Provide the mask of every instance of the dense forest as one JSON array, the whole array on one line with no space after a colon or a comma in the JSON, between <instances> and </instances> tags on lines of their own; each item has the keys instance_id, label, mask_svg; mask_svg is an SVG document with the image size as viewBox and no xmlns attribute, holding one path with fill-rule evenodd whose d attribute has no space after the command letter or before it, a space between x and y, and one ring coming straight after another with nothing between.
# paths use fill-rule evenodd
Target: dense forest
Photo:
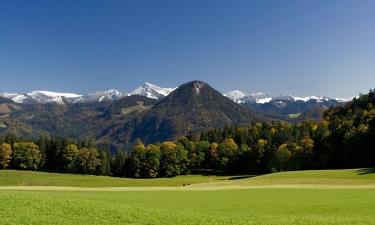
<instances>
[{"instance_id":1,"label":"dense forest","mask_svg":"<svg viewBox=\"0 0 375 225\"><path fill-rule=\"evenodd\" d=\"M360 96L344 106L332 108L326 111L322 121L305 121L298 123L290 123L283 121L256 123L247 126L227 127L207 131L182 137L175 141L168 141L145 145L138 139L130 151L118 151L115 155L111 155L105 147L95 145L93 141L74 141L57 137L53 138L42 137L37 140L24 140L11 134L0 139L0 168L6 168L89 174L106 175L141 178L170 177L182 174L195 173L212 173L259 174L277 171L311 169L370 167L375 166L375 91L370 90L369 94Z\"/></svg>"}]
</instances>

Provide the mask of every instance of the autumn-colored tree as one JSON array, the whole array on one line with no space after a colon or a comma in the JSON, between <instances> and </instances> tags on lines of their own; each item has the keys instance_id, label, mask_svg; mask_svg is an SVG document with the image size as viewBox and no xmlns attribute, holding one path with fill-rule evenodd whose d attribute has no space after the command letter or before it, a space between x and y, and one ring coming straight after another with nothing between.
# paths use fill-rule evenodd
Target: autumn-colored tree
<instances>
[{"instance_id":1,"label":"autumn-colored tree","mask_svg":"<svg viewBox=\"0 0 375 225\"><path fill-rule=\"evenodd\" d=\"M181 144L177 144L173 142L167 141L162 143L160 148L161 150L161 155L160 170L161 176L172 177L178 175L183 174L187 172L188 162L188 153L183 147Z\"/></svg>"},{"instance_id":2,"label":"autumn-colored tree","mask_svg":"<svg viewBox=\"0 0 375 225\"><path fill-rule=\"evenodd\" d=\"M307 136L304 137L304 138L300 140L299 145L300 146L304 149L304 151L308 153L312 153L314 146L314 140L311 138Z\"/></svg>"},{"instance_id":3,"label":"autumn-colored tree","mask_svg":"<svg viewBox=\"0 0 375 225\"><path fill-rule=\"evenodd\" d=\"M215 142L214 142L210 144L209 153L208 155L207 153L206 159L208 166L213 169L216 169L216 167L218 159L218 144Z\"/></svg>"},{"instance_id":4,"label":"autumn-colored tree","mask_svg":"<svg viewBox=\"0 0 375 225\"><path fill-rule=\"evenodd\" d=\"M0 168L4 169L8 167L11 159L12 151L11 145L6 143L2 143L0 146Z\"/></svg>"},{"instance_id":5,"label":"autumn-colored tree","mask_svg":"<svg viewBox=\"0 0 375 225\"><path fill-rule=\"evenodd\" d=\"M127 172L128 176L138 178L142 177L142 167L144 167L145 157L145 153L146 153L144 144L142 142L140 139L137 139L134 145L133 145L131 157L129 158L127 168Z\"/></svg>"},{"instance_id":6,"label":"autumn-colored tree","mask_svg":"<svg viewBox=\"0 0 375 225\"><path fill-rule=\"evenodd\" d=\"M161 155L160 148L159 146L151 144L146 147L145 160L143 165L142 172L143 177L150 178L154 178L158 176L159 174L160 159Z\"/></svg>"},{"instance_id":7,"label":"autumn-colored tree","mask_svg":"<svg viewBox=\"0 0 375 225\"><path fill-rule=\"evenodd\" d=\"M238 152L239 147L238 146L232 138L227 138L229 139L225 139L218 147L218 168L223 171L226 171L230 169L229 166Z\"/></svg>"},{"instance_id":8,"label":"autumn-colored tree","mask_svg":"<svg viewBox=\"0 0 375 225\"><path fill-rule=\"evenodd\" d=\"M41 154L39 150L39 148L35 143L31 142L18 142L13 145L13 154L11 162L12 167L18 169L30 169L34 170L38 169L41 159Z\"/></svg>"},{"instance_id":9,"label":"autumn-colored tree","mask_svg":"<svg viewBox=\"0 0 375 225\"><path fill-rule=\"evenodd\" d=\"M80 150L78 157L78 166L81 173L88 174L94 174L96 170L96 168L100 165L101 161L99 157L99 154L97 149L95 148L89 148L85 147L81 149Z\"/></svg>"}]
</instances>

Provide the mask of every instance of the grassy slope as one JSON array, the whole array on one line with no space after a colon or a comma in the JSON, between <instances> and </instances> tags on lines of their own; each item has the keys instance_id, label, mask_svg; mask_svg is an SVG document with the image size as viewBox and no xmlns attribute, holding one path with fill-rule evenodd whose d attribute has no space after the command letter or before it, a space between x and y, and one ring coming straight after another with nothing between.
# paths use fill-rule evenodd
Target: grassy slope
<instances>
[{"instance_id":1,"label":"grassy slope","mask_svg":"<svg viewBox=\"0 0 375 225\"><path fill-rule=\"evenodd\" d=\"M278 185L305 184L348 185L375 184L375 169L349 169L347 170L320 170L283 172L248 178L244 177L206 176L195 175L183 176L172 178L144 179L114 178L116 177L79 175L69 174L62 174L38 172L6 170L0 170L0 186L59 186L82 187L173 187L182 186L185 184L190 184L193 186L210 186L237 185L241 186L272 185Z\"/></svg>"},{"instance_id":2,"label":"grassy slope","mask_svg":"<svg viewBox=\"0 0 375 225\"><path fill-rule=\"evenodd\" d=\"M271 174L249 178L234 180L226 180L215 182L216 183L197 184L201 186L224 185L253 186L266 185L293 185L298 184L305 185L375 185L375 169L347 169L345 170L321 170L299 171L293 171L283 172Z\"/></svg>"},{"instance_id":3,"label":"grassy slope","mask_svg":"<svg viewBox=\"0 0 375 225\"><path fill-rule=\"evenodd\" d=\"M94 191L90 192L80 191L30 191L0 190L0 224L142 224L259 224L312 224L375 224L375 189L357 189L352 186L348 189L316 189L312 188L304 189L295 188L291 187L286 189L266 188L262 189L208 191L150 191L112 192ZM278 173L250 178L227 180L223 177L185 176L167 179L140 180L117 178L17 171L0 171L0 182L1 186L14 185L49 185L95 187L114 186L179 186L185 183L194 183L198 185L254 185L281 184L286 185L298 183L329 184L375 184L375 170L329 170L327 171L307 171ZM207 183L210 178L212 183Z\"/></svg>"},{"instance_id":4,"label":"grassy slope","mask_svg":"<svg viewBox=\"0 0 375 225\"><path fill-rule=\"evenodd\" d=\"M156 187L171 187L182 186L185 184L190 184L212 182L222 179L226 179L229 177L203 176L197 175L181 176L173 178L143 179L138 179L120 178L104 176L93 176L87 175L65 174L51 173L26 171L4 170L0 170L0 186L59 186L82 187L147 187L151 186Z\"/></svg>"}]
</instances>

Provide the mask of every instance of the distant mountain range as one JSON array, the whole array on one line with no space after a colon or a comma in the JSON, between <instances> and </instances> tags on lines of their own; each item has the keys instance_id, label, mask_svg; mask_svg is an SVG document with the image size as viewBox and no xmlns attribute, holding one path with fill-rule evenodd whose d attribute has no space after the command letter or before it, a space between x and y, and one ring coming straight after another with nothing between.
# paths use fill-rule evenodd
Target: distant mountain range
<instances>
[{"instance_id":1,"label":"distant mountain range","mask_svg":"<svg viewBox=\"0 0 375 225\"><path fill-rule=\"evenodd\" d=\"M291 101L295 101L293 102L299 101L306 102L310 101L325 102L329 101L344 102L350 101L353 98L339 98L321 97L317 96L301 97L296 97L292 95L287 95L271 96L267 94L261 93L256 93L248 95L247 96L244 92L237 90L233 90L235 91L231 91L224 93L224 97L225 96L240 104L248 102L249 103L254 103L263 104L268 103L272 101L284 100Z\"/></svg>"},{"instance_id":2,"label":"distant mountain range","mask_svg":"<svg viewBox=\"0 0 375 225\"><path fill-rule=\"evenodd\" d=\"M222 94L237 103L263 114L272 119L299 120L308 118L313 119L320 119L323 111L333 106L338 106L352 99L321 97L317 96L303 97L297 97L290 95L271 96L263 93L256 93L247 95L243 91L235 90ZM126 96L139 95L156 100L161 100L178 88L163 88L147 82L141 86L128 93L123 92L116 90L100 91L88 94L60 93L48 91L34 91L26 94L8 93L1 93L0 97L9 99L16 103L25 104L31 104L35 103L44 104L50 103L65 104L89 103L102 102L112 102L120 99Z\"/></svg>"},{"instance_id":3,"label":"distant mountain range","mask_svg":"<svg viewBox=\"0 0 375 225\"><path fill-rule=\"evenodd\" d=\"M35 91L25 94L14 94L4 93L0 95L0 135L12 133L25 137L37 137L41 135L56 135L71 138L93 138L101 144L109 144L115 148L122 147L140 138L147 143L174 139L182 135L192 134L204 130L222 127L226 125L238 125L252 123L257 121L280 120L298 121L304 119L321 119L324 111L330 107L343 104L344 100L321 97L313 97L301 98L290 96L271 97L265 94L255 94L247 95L239 91L235 91L222 94L203 81L193 81L174 88L162 88L152 84L146 83L132 92L126 93L114 90L104 91L85 95L70 93L59 93L47 91Z\"/></svg>"},{"instance_id":4,"label":"distant mountain range","mask_svg":"<svg viewBox=\"0 0 375 225\"><path fill-rule=\"evenodd\" d=\"M146 82L141 86L128 93L123 92L116 90L99 91L97 92L86 94L63 93L48 91L33 91L29 93L0 93L0 97L7 98L17 103L39 103L43 104L50 103L56 103L60 104L67 103L72 103L93 102L112 101L117 100L125 96L138 95L153 99L159 100L165 97L178 88L165 88ZM317 96L303 97L297 97L290 95L281 95L273 97L267 94L261 93L256 93L247 95L243 91L235 90L224 93L223 95L240 104L245 103L252 103L263 104L279 100L286 101L301 101L306 102L310 101L325 102L329 101L344 102L350 101L352 99L321 97Z\"/></svg>"},{"instance_id":5,"label":"distant mountain range","mask_svg":"<svg viewBox=\"0 0 375 225\"><path fill-rule=\"evenodd\" d=\"M290 95L271 96L263 93L257 93L248 95L238 90L234 90L223 94L237 103L262 113L266 116L272 119L279 119L295 121L299 121L305 119L312 119L317 120L321 119L323 112L329 108L341 105L351 100L352 98L347 99L341 98L335 98L314 96L304 97L297 97Z\"/></svg>"},{"instance_id":6,"label":"distant mountain range","mask_svg":"<svg viewBox=\"0 0 375 225\"><path fill-rule=\"evenodd\" d=\"M124 93L120 91L116 90L98 91L99 92L90 93L85 95L81 94L69 93L62 93L47 91L33 91L29 93L22 94L16 93L1 93L0 97L8 98L16 103L23 103L27 104L38 103L42 104L51 103L56 103L60 104L69 103L82 103L93 102L114 101L119 99L125 96L137 95L141 95L153 99L159 99L163 98L177 88L162 88L147 82L129 93Z\"/></svg>"}]
</instances>

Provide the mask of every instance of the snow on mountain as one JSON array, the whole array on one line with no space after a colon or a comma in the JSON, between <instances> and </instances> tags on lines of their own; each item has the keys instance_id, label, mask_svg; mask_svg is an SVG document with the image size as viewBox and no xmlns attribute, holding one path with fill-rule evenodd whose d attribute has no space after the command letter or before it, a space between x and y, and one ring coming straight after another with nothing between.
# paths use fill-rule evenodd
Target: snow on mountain
<instances>
[{"instance_id":1,"label":"snow on mountain","mask_svg":"<svg viewBox=\"0 0 375 225\"><path fill-rule=\"evenodd\" d=\"M10 93L0 93L1 97L7 98L17 103L32 103L36 102L41 104L50 103L55 102L53 103L63 104L64 102L77 103L90 102L94 102L113 101L125 96L136 95L136 94L144 96L149 98L156 99L160 99L165 97L177 88L163 88L153 84L147 82L131 92L126 94L117 90L100 91L83 95L79 94L69 93L62 93L47 91L34 91L26 94Z\"/></svg>"},{"instance_id":2,"label":"snow on mountain","mask_svg":"<svg viewBox=\"0 0 375 225\"><path fill-rule=\"evenodd\" d=\"M77 94L71 93L62 93L47 91L33 91L31 92L26 94L8 93L4 93L0 95L1 96L10 99L15 102L18 103L25 103L34 101L42 104L54 102L56 103L63 104L64 100L69 101L76 99L82 96Z\"/></svg>"},{"instance_id":3,"label":"snow on mountain","mask_svg":"<svg viewBox=\"0 0 375 225\"><path fill-rule=\"evenodd\" d=\"M245 97L246 101L254 102L258 104L264 104L269 102L273 100L274 99L270 96L266 94L262 93L252 93L254 94L250 94L250 95Z\"/></svg>"},{"instance_id":4,"label":"snow on mountain","mask_svg":"<svg viewBox=\"0 0 375 225\"><path fill-rule=\"evenodd\" d=\"M62 93L47 91L34 91L29 93L26 95L30 97L39 103L43 103L41 104L54 102L57 103L62 104L64 103L64 99L68 101L71 101L78 98L82 96L82 95L71 93Z\"/></svg>"},{"instance_id":5,"label":"snow on mountain","mask_svg":"<svg viewBox=\"0 0 375 225\"><path fill-rule=\"evenodd\" d=\"M359 96L352 96L354 97L344 98L334 98L336 101L341 102L348 102L352 100L357 97Z\"/></svg>"},{"instance_id":6,"label":"snow on mountain","mask_svg":"<svg viewBox=\"0 0 375 225\"><path fill-rule=\"evenodd\" d=\"M307 102L312 100L316 100L318 102L324 102L332 100L331 98L325 97L314 96L302 97L297 97L290 95L289 96L291 97L292 101L300 101Z\"/></svg>"},{"instance_id":7,"label":"snow on mountain","mask_svg":"<svg viewBox=\"0 0 375 225\"><path fill-rule=\"evenodd\" d=\"M248 95L241 91L237 90L233 90L225 93L223 95L229 98L235 102L240 104L243 103L247 102L252 103L263 104L268 103L272 101L289 101L294 102L301 101L305 102L314 101L321 103L330 101L345 102L352 100L355 97L349 98L333 98L316 96L300 97L295 96L291 95L281 95L272 97L269 95L262 93L255 93Z\"/></svg>"},{"instance_id":8,"label":"snow on mountain","mask_svg":"<svg viewBox=\"0 0 375 225\"><path fill-rule=\"evenodd\" d=\"M163 88L150 83L145 82L142 86L141 86L137 88L131 92L127 94L128 96L135 95L141 95L149 98L156 99L160 99L165 97L177 88Z\"/></svg>"},{"instance_id":9,"label":"snow on mountain","mask_svg":"<svg viewBox=\"0 0 375 225\"><path fill-rule=\"evenodd\" d=\"M256 103L260 104L264 104L269 102L272 101L273 98L269 97L265 98L258 99L257 98Z\"/></svg>"},{"instance_id":10,"label":"snow on mountain","mask_svg":"<svg viewBox=\"0 0 375 225\"><path fill-rule=\"evenodd\" d=\"M117 90L100 91L84 95L71 93L63 93L47 91L33 91L27 94L9 93L0 93L0 97L8 98L17 103L30 103L37 102L42 104L55 102L54 103L62 104L65 102L75 103L90 102L94 102L113 101L121 98L125 96L140 95L157 100L165 97L177 88L163 88L147 82L131 92L126 94ZM343 103L352 100L356 96L349 98L333 98L314 96L302 97L298 97L291 95L286 95L272 96L262 93L255 93L247 95L247 94L239 90L235 90L224 93L223 95L240 104L245 103L260 104L264 104L272 102L283 101L297 102L299 101L306 102L315 101L319 103L322 103L330 101L334 101Z\"/></svg>"},{"instance_id":11,"label":"snow on mountain","mask_svg":"<svg viewBox=\"0 0 375 225\"><path fill-rule=\"evenodd\" d=\"M248 102L262 104L270 102L273 98L266 94L262 93L256 93L248 95L247 96L244 92L237 90L233 90L235 91L230 91L226 93L222 94L237 103L243 103Z\"/></svg>"},{"instance_id":12,"label":"snow on mountain","mask_svg":"<svg viewBox=\"0 0 375 225\"><path fill-rule=\"evenodd\" d=\"M82 96L74 101L74 103L85 102L95 102L112 101L116 100L124 96L125 95L121 92L120 91L111 89L111 90L104 91L100 91L92 93Z\"/></svg>"},{"instance_id":13,"label":"snow on mountain","mask_svg":"<svg viewBox=\"0 0 375 225\"><path fill-rule=\"evenodd\" d=\"M11 100L17 103L22 103L28 98L27 96L23 94L12 93L8 93L4 92L6 93L1 93L0 96Z\"/></svg>"},{"instance_id":14,"label":"snow on mountain","mask_svg":"<svg viewBox=\"0 0 375 225\"><path fill-rule=\"evenodd\" d=\"M247 96L246 95L244 92L237 90L232 90L234 91L230 91L223 94L224 96L229 98L235 102L238 103L243 103L243 98Z\"/></svg>"}]
</instances>

